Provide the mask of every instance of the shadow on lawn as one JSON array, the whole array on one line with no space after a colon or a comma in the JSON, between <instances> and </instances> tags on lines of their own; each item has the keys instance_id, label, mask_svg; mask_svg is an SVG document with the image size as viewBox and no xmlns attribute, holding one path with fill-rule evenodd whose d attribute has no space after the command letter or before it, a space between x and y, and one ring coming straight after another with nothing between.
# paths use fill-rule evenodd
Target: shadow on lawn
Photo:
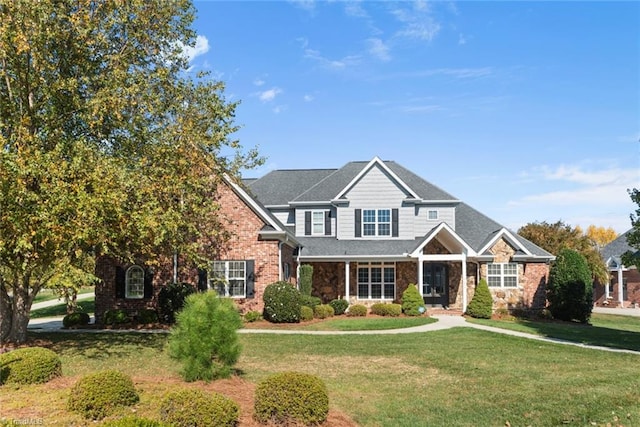
<instances>
[{"instance_id":1,"label":"shadow on lawn","mask_svg":"<svg viewBox=\"0 0 640 427\"><path fill-rule=\"evenodd\" d=\"M621 349L640 351L640 333L604 327L566 322L556 322L534 321L518 319L514 322L536 331L536 333L550 338L554 338L586 344Z\"/></svg>"},{"instance_id":2,"label":"shadow on lawn","mask_svg":"<svg viewBox=\"0 0 640 427\"><path fill-rule=\"evenodd\" d=\"M39 332L30 336L36 341L40 342L37 344L51 349L61 355L67 354L72 355L81 355L90 359L102 359L107 357L116 356L125 357L143 348L163 351L167 338L167 334L118 333L98 334L94 333L82 334L84 333L64 334Z\"/></svg>"}]
</instances>

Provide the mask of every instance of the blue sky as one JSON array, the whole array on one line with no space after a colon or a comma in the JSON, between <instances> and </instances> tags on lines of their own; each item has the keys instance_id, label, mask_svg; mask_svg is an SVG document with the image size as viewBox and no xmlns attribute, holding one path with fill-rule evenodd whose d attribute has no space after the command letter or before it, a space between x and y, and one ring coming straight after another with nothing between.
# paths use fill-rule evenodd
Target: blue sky
<instances>
[{"instance_id":1,"label":"blue sky","mask_svg":"<svg viewBox=\"0 0 640 427\"><path fill-rule=\"evenodd\" d=\"M563 222L585 228L591 223L624 232L630 227L629 214L636 209L626 190L640 187L640 2L504 2L270 1L250 2L196 1L198 41L191 53L192 72L209 71L214 78L225 82L227 100L240 101L235 122L243 128L235 135L246 148L256 146L267 161L261 168L246 172L246 177L259 177L274 169L340 167L351 160L392 159L513 230L534 221Z\"/></svg>"}]
</instances>

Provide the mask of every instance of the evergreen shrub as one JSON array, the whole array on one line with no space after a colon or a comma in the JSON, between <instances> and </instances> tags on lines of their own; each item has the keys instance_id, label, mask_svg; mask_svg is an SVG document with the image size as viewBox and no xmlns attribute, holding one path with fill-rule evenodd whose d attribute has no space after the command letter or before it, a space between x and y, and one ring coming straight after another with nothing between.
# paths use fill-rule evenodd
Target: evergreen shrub
<instances>
[{"instance_id":1,"label":"evergreen shrub","mask_svg":"<svg viewBox=\"0 0 640 427\"><path fill-rule=\"evenodd\" d=\"M319 377L305 373L293 372L282 372L266 378L258 384L255 393L254 418L261 423L272 423L276 425L294 425L298 423L305 425L311 425L323 423L327 419L329 408L329 402L327 390L324 383Z\"/></svg>"},{"instance_id":2,"label":"evergreen shrub","mask_svg":"<svg viewBox=\"0 0 640 427\"><path fill-rule=\"evenodd\" d=\"M128 323L130 319L127 313L124 309L115 309L111 310L107 310L104 314L103 321L105 325L112 325Z\"/></svg>"},{"instance_id":3,"label":"evergreen shrub","mask_svg":"<svg viewBox=\"0 0 640 427\"><path fill-rule=\"evenodd\" d=\"M302 305L304 306L301 306L301 313L300 315L301 321L308 321L313 320L314 316L314 310L310 307L306 306Z\"/></svg>"},{"instance_id":4,"label":"evergreen shrub","mask_svg":"<svg viewBox=\"0 0 640 427\"><path fill-rule=\"evenodd\" d=\"M300 311L301 303L300 292L294 287L288 283L283 281L270 284L265 289L263 296L264 306L263 317L268 321L274 323L300 323Z\"/></svg>"},{"instance_id":5,"label":"evergreen shrub","mask_svg":"<svg viewBox=\"0 0 640 427\"><path fill-rule=\"evenodd\" d=\"M164 397L160 406L160 419L164 422L174 427L233 427L237 425L239 416L239 407L237 403L223 395L215 392L207 392L197 389L182 389L171 392Z\"/></svg>"},{"instance_id":6,"label":"evergreen shrub","mask_svg":"<svg viewBox=\"0 0 640 427\"><path fill-rule=\"evenodd\" d=\"M400 316L402 313L402 307L400 304L392 303L376 303L372 305L371 310L372 314L381 316L396 317Z\"/></svg>"},{"instance_id":7,"label":"evergreen shrub","mask_svg":"<svg viewBox=\"0 0 640 427\"><path fill-rule=\"evenodd\" d=\"M583 323L588 323L593 309L593 299L592 276L587 262L584 256L575 250L563 249L557 256L551 268L547 288L547 298L551 315L556 319L567 321L577 321Z\"/></svg>"},{"instance_id":8,"label":"evergreen shrub","mask_svg":"<svg viewBox=\"0 0 640 427\"><path fill-rule=\"evenodd\" d=\"M177 315L177 321L169 336L168 344L169 356L181 362L182 366L180 373L185 381L208 380L229 377L240 355L241 348L238 337L237 330L242 327L242 319L235 306L234 302L229 298L219 298L215 291L210 291L189 295L186 300L184 308Z\"/></svg>"},{"instance_id":9,"label":"evergreen shrub","mask_svg":"<svg viewBox=\"0 0 640 427\"><path fill-rule=\"evenodd\" d=\"M314 317L321 319L323 319L334 316L334 310L332 306L327 304L320 304L314 308Z\"/></svg>"},{"instance_id":10,"label":"evergreen shrub","mask_svg":"<svg viewBox=\"0 0 640 427\"><path fill-rule=\"evenodd\" d=\"M26 348L20 348L6 353L0 354L0 384L17 384L21 385L30 384L40 384L45 383L62 375L61 365L61 361L58 355L51 350L41 347L28 347Z\"/></svg>"},{"instance_id":11,"label":"evergreen shrub","mask_svg":"<svg viewBox=\"0 0 640 427\"><path fill-rule=\"evenodd\" d=\"M321 298L309 295L301 294L301 299L300 301L301 305L310 307L312 309L321 304L322 304L322 302Z\"/></svg>"},{"instance_id":12,"label":"evergreen shrub","mask_svg":"<svg viewBox=\"0 0 640 427\"><path fill-rule=\"evenodd\" d=\"M492 315L493 299L489 289L487 281L485 279L481 279L476 287L474 295L467 308L466 314L475 318L491 319Z\"/></svg>"},{"instance_id":13,"label":"evergreen shrub","mask_svg":"<svg viewBox=\"0 0 640 427\"><path fill-rule=\"evenodd\" d=\"M167 324L171 324L175 323L175 316L184 306L186 298L190 295L196 292L196 288L188 283L170 283L161 289L158 295L158 312L160 321Z\"/></svg>"},{"instance_id":14,"label":"evergreen shrub","mask_svg":"<svg viewBox=\"0 0 640 427\"><path fill-rule=\"evenodd\" d=\"M248 311L248 312L244 314L244 321L250 323L258 321L262 319L262 314L258 311Z\"/></svg>"},{"instance_id":15,"label":"evergreen shrub","mask_svg":"<svg viewBox=\"0 0 640 427\"><path fill-rule=\"evenodd\" d=\"M70 411L78 413L86 419L100 420L114 413L117 409L133 405L139 401L139 397L135 389L133 382L130 377L123 373L113 370L106 370L90 374L83 377L72 387L67 407Z\"/></svg>"},{"instance_id":16,"label":"evergreen shrub","mask_svg":"<svg viewBox=\"0 0 640 427\"><path fill-rule=\"evenodd\" d=\"M140 417L134 416L127 416L122 418L111 420L106 421L100 424L100 427L170 427L169 425L162 422Z\"/></svg>"},{"instance_id":17,"label":"evergreen shrub","mask_svg":"<svg viewBox=\"0 0 640 427\"><path fill-rule=\"evenodd\" d=\"M363 317L367 315L368 310L366 306L361 304L356 304L349 306L348 310L346 314L350 317Z\"/></svg>"},{"instance_id":18,"label":"evergreen shrub","mask_svg":"<svg viewBox=\"0 0 640 427\"><path fill-rule=\"evenodd\" d=\"M137 316L136 319L139 323L144 324L150 324L157 323L159 319L157 312L154 310L148 309L144 309L139 311Z\"/></svg>"},{"instance_id":19,"label":"evergreen shrub","mask_svg":"<svg viewBox=\"0 0 640 427\"><path fill-rule=\"evenodd\" d=\"M75 326L83 326L88 325L90 321L90 315L84 312L75 312L65 315L63 318L63 327L67 328Z\"/></svg>"},{"instance_id":20,"label":"evergreen shrub","mask_svg":"<svg viewBox=\"0 0 640 427\"><path fill-rule=\"evenodd\" d=\"M405 315L412 316L419 316L425 313L426 310L423 298L420 294L419 290L415 284L409 284L408 288L403 292L402 299L402 310Z\"/></svg>"},{"instance_id":21,"label":"evergreen shrub","mask_svg":"<svg viewBox=\"0 0 640 427\"><path fill-rule=\"evenodd\" d=\"M330 300L329 304L334 310L334 314L337 315L343 315L349 306L349 302L347 300L343 299L335 299L331 301Z\"/></svg>"},{"instance_id":22,"label":"evergreen shrub","mask_svg":"<svg viewBox=\"0 0 640 427\"><path fill-rule=\"evenodd\" d=\"M299 284L300 292L303 296L304 295L310 296L312 292L312 286L313 266L308 264L300 265L300 280Z\"/></svg>"}]
</instances>

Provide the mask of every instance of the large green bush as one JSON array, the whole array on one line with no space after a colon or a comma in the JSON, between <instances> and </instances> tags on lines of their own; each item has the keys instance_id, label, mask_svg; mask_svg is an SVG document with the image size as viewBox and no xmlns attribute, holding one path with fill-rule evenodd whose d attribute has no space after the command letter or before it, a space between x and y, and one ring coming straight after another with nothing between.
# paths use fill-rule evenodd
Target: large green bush
<instances>
[{"instance_id":1,"label":"large green bush","mask_svg":"<svg viewBox=\"0 0 640 427\"><path fill-rule=\"evenodd\" d=\"M100 420L114 413L117 409L135 404L139 401L139 397L135 389L133 382L130 377L123 373L113 370L106 370L87 375L81 378L72 388L68 402L68 410L78 413L87 419Z\"/></svg>"},{"instance_id":2,"label":"large green bush","mask_svg":"<svg viewBox=\"0 0 640 427\"><path fill-rule=\"evenodd\" d=\"M374 303L371 308L371 313L377 315L382 316L397 317L402 314L402 307L400 304L392 303Z\"/></svg>"},{"instance_id":3,"label":"large green bush","mask_svg":"<svg viewBox=\"0 0 640 427\"><path fill-rule=\"evenodd\" d=\"M474 295L467 307L466 315L476 318L490 319L492 316L493 299L486 280L485 279L481 279L476 287Z\"/></svg>"},{"instance_id":4,"label":"large green bush","mask_svg":"<svg viewBox=\"0 0 640 427\"><path fill-rule=\"evenodd\" d=\"M300 265L300 280L299 284L300 292L303 296L304 295L310 296L312 292L312 286L313 266L308 264Z\"/></svg>"},{"instance_id":5,"label":"large green bush","mask_svg":"<svg viewBox=\"0 0 640 427\"><path fill-rule=\"evenodd\" d=\"M75 326L83 326L88 325L90 321L90 315L84 312L75 312L65 315L63 318L63 327L67 328Z\"/></svg>"},{"instance_id":6,"label":"large green bush","mask_svg":"<svg viewBox=\"0 0 640 427\"><path fill-rule=\"evenodd\" d=\"M324 382L316 376L297 372L284 372L269 376L258 384L255 393L254 418L261 423L273 423L277 425L287 425L297 423L305 425L312 425L324 422L327 418L329 407L328 393Z\"/></svg>"},{"instance_id":7,"label":"large green bush","mask_svg":"<svg viewBox=\"0 0 640 427\"><path fill-rule=\"evenodd\" d=\"M549 303L549 309L553 317L560 320L587 323L590 318L593 306L593 300L592 277L585 257L575 250L563 249L558 255L550 270L549 281L547 288L547 299Z\"/></svg>"},{"instance_id":8,"label":"large green bush","mask_svg":"<svg viewBox=\"0 0 640 427\"><path fill-rule=\"evenodd\" d=\"M368 310L366 306L361 304L355 304L348 307L347 316L352 317L363 317L367 315Z\"/></svg>"},{"instance_id":9,"label":"large green bush","mask_svg":"<svg viewBox=\"0 0 640 427\"><path fill-rule=\"evenodd\" d=\"M175 323L175 316L184 306L186 298L190 295L196 292L196 288L188 283L170 283L161 289L158 295L158 313L160 321L164 323L171 324Z\"/></svg>"},{"instance_id":10,"label":"large green bush","mask_svg":"<svg viewBox=\"0 0 640 427\"><path fill-rule=\"evenodd\" d=\"M402 299L402 310L405 315L412 316L419 316L423 314L426 310L423 298L420 294L419 290L415 284L409 284L408 288L403 292Z\"/></svg>"},{"instance_id":11,"label":"large green bush","mask_svg":"<svg viewBox=\"0 0 640 427\"><path fill-rule=\"evenodd\" d=\"M266 287L263 295L264 307L263 315L265 319L273 323L296 323L300 322L300 313L301 301L300 292L293 286L286 282L275 282Z\"/></svg>"},{"instance_id":12,"label":"large green bush","mask_svg":"<svg viewBox=\"0 0 640 427\"><path fill-rule=\"evenodd\" d=\"M314 308L314 317L319 319L323 319L334 316L334 310L332 306L327 304L320 304Z\"/></svg>"},{"instance_id":13,"label":"large green bush","mask_svg":"<svg viewBox=\"0 0 640 427\"><path fill-rule=\"evenodd\" d=\"M57 354L51 350L40 347L30 347L17 349L0 355L0 384L38 384L45 383L57 377L61 376L61 361Z\"/></svg>"},{"instance_id":14,"label":"large green bush","mask_svg":"<svg viewBox=\"0 0 640 427\"><path fill-rule=\"evenodd\" d=\"M100 427L170 427L169 425L161 422L145 418L141 418L136 416L127 416L119 419L106 421L101 424L100 423Z\"/></svg>"},{"instance_id":15,"label":"large green bush","mask_svg":"<svg viewBox=\"0 0 640 427\"><path fill-rule=\"evenodd\" d=\"M330 300L329 304L334 310L334 314L336 315L340 315L344 314L346 310L349 306L349 302L347 300L343 299L335 299L331 301Z\"/></svg>"},{"instance_id":16,"label":"large green bush","mask_svg":"<svg viewBox=\"0 0 640 427\"><path fill-rule=\"evenodd\" d=\"M232 427L237 425L239 416L239 406L232 400L219 393L213 392L207 392L197 389L184 389L171 392L164 397L160 406L160 419L173 427Z\"/></svg>"},{"instance_id":17,"label":"large green bush","mask_svg":"<svg viewBox=\"0 0 640 427\"><path fill-rule=\"evenodd\" d=\"M300 318L301 316L301 321L308 321L313 320L314 316L314 310L310 307L306 306L302 305L304 306L301 306L301 313Z\"/></svg>"},{"instance_id":18,"label":"large green bush","mask_svg":"<svg viewBox=\"0 0 640 427\"><path fill-rule=\"evenodd\" d=\"M231 299L227 298L220 298L214 291L194 294L188 296L183 310L177 314L177 321L170 334L168 343L169 355L182 363L181 375L187 381L203 380L207 381L230 376L233 368L240 355L241 347L238 339L237 330L242 327L242 319Z\"/></svg>"}]
</instances>

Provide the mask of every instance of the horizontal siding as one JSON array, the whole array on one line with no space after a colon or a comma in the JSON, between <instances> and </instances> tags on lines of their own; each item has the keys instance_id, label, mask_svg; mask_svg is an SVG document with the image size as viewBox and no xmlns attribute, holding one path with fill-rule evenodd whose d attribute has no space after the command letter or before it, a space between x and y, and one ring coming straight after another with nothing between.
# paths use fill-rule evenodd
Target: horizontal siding
<instances>
[{"instance_id":1,"label":"horizontal siding","mask_svg":"<svg viewBox=\"0 0 640 427\"><path fill-rule=\"evenodd\" d=\"M416 213L414 223L415 223L414 232L416 237L425 235L429 230L443 222L447 224L455 230L455 208L450 206L446 207L430 206L421 206L416 209ZM438 219L434 220L428 220L428 210L438 210Z\"/></svg>"},{"instance_id":2,"label":"horizontal siding","mask_svg":"<svg viewBox=\"0 0 640 427\"><path fill-rule=\"evenodd\" d=\"M293 226L295 223L295 211L292 209L270 209L271 213L283 224L287 226Z\"/></svg>"}]
</instances>

